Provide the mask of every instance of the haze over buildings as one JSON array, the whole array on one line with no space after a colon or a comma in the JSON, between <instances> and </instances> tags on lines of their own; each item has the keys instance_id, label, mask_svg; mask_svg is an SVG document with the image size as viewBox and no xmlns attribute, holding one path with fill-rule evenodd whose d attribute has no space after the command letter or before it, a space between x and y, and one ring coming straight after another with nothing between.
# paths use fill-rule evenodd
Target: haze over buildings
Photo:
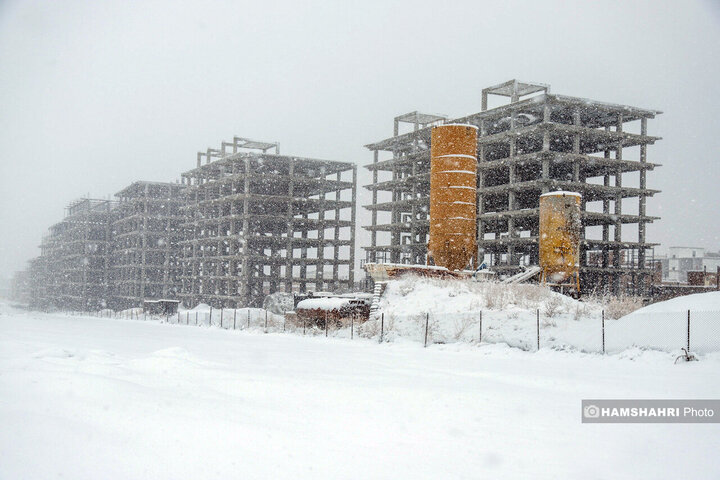
<instances>
[{"instance_id":1,"label":"haze over buildings","mask_svg":"<svg viewBox=\"0 0 720 480\"><path fill-rule=\"evenodd\" d=\"M368 157L363 145L386 136L393 117L411 111L441 113L453 118L481 109L481 89L513 77L552 84L554 91L664 111L654 122L653 134L664 139L653 151L652 161L664 165L654 173L653 187L661 191L648 205L648 215L663 218L647 227L647 237L663 246L694 245L716 251L720 242L720 225L714 222L717 176L714 164L720 144L716 131L720 99L712 93L720 78L720 12L715 2L638 2L566 3L504 2L495 6L462 1L439 9L417 2L310 3L301 5L291 2L240 8L232 2L181 6L167 2L148 3L141 8L121 2L64 2L60 4L8 1L0 5L0 106L3 112L0 122L0 225L0 270L6 277L39 252L40 237L63 216L63 207L79 196L105 197L139 179L168 182L194 167L196 146L210 144L227 132L240 132L253 138L282 139L284 150L303 156L366 164ZM369 225L370 213L358 208L358 225ZM360 168L358 185L371 184L370 172ZM369 244L369 234L358 228L357 247ZM370 204L369 191L359 189L358 205Z\"/></svg>"}]
</instances>

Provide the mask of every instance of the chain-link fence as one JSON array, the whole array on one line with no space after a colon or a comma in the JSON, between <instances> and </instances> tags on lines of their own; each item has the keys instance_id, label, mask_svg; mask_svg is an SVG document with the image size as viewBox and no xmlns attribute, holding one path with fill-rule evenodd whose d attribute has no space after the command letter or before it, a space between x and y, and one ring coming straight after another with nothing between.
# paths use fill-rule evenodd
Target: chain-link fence
<instances>
[{"instance_id":1,"label":"chain-link fence","mask_svg":"<svg viewBox=\"0 0 720 480\"><path fill-rule=\"evenodd\" d=\"M688 351L704 354L720 350L720 311L694 311L651 313L635 313L617 320L606 318L605 312L579 320L572 320L543 315L542 311L536 310L533 315L528 312L510 313L494 311L455 313L428 313L421 315L382 315L380 320L386 327L385 339L390 340L398 336L415 340L426 344L463 342L484 343L502 343L528 351L546 348L602 353L615 353L632 348L649 349L677 352L684 348Z\"/></svg>"},{"instance_id":2,"label":"chain-link fence","mask_svg":"<svg viewBox=\"0 0 720 480\"><path fill-rule=\"evenodd\" d=\"M701 354L720 351L720 311L693 311L646 313L636 312L617 320L607 318L604 311L579 320L575 320L547 315L540 311L514 311L482 310L458 313L426 312L408 314L380 313L368 319L355 315L342 318L319 318L311 320L275 314L259 308L213 309L197 311L182 311L174 314L150 315L137 308L117 313L109 310L92 313L97 316L138 320L154 320L177 325L214 327L233 330L251 330L267 333L289 333L301 335L352 339L359 338L374 339L380 342L392 342L402 339L417 342L425 345L455 343L484 344L501 343L527 351L533 351L545 348L600 353L615 353L634 348L677 352L682 349Z\"/></svg>"},{"instance_id":3,"label":"chain-link fence","mask_svg":"<svg viewBox=\"0 0 720 480\"><path fill-rule=\"evenodd\" d=\"M619 320L607 322L606 329L606 352L617 352L634 347L647 348L666 351L676 351L684 348L692 352L704 354L720 350L720 311L689 311L647 313L639 312L631 314Z\"/></svg>"}]
</instances>

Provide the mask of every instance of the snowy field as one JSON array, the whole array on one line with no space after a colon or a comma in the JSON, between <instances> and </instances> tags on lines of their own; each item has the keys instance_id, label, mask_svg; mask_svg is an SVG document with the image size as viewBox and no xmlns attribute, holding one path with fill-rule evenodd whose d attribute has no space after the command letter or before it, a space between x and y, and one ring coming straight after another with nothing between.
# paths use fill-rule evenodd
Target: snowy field
<instances>
[{"instance_id":1,"label":"snowy field","mask_svg":"<svg viewBox=\"0 0 720 480\"><path fill-rule=\"evenodd\" d=\"M580 424L581 398L720 398L720 355L708 353L701 361L674 365L671 353L634 350L608 356L544 349L535 354L500 345L434 345L424 350L418 343L400 342L380 345L373 341L236 331L135 321L20 312L0 304L0 479L71 479L386 478L390 479L463 478L605 479L610 478L720 478L720 424Z\"/></svg>"}]
</instances>

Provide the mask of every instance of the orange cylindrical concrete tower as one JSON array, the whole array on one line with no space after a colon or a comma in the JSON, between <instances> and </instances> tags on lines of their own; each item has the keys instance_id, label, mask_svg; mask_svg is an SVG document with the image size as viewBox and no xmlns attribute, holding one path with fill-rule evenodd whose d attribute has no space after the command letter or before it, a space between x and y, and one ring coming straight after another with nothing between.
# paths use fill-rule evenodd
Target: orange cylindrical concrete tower
<instances>
[{"instance_id":1,"label":"orange cylindrical concrete tower","mask_svg":"<svg viewBox=\"0 0 720 480\"><path fill-rule=\"evenodd\" d=\"M460 270L466 267L472 258L476 258L477 249L476 234L477 164L477 127L470 125L450 124L432 127L431 145L430 224L428 254L437 266L442 266L452 270Z\"/></svg>"},{"instance_id":2,"label":"orange cylindrical concrete tower","mask_svg":"<svg viewBox=\"0 0 720 480\"><path fill-rule=\"evenodd\" d=\"M579 290L580 239L582 233L581 210L581 195L576 192L566 192L559 191L544 194L540 196L539 241L539 265L542 270L542 282L555 285L566 285L573 286Z\"/></svg>"}]
</instances>

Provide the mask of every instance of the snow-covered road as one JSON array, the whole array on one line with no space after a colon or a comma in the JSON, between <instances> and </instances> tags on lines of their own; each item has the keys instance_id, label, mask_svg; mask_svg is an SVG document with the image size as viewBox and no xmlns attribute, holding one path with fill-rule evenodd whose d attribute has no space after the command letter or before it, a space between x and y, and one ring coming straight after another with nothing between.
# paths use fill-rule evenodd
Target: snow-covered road
<instances>
[{"instance_id":1,"label":"snow-covered road","mask_svg":"<svg viewBox=\"0 0 720 480\"><path fill-rule=\"evenodd\" d=\"M612 425L580 424L581 398L720 398L720 357L710 355L700 362L673 366L670 354L634 351L611 357L548 350L533 354L497 345L436 345L426 349L415 343L378 344L372 341L317 338L168 325L151 322L76 317L13 311L4 305L0 314L0 479L68 479L345 478L545 478L549 479L664 478L720 479L720 424Z\"/></svg>"}]
</instances>

